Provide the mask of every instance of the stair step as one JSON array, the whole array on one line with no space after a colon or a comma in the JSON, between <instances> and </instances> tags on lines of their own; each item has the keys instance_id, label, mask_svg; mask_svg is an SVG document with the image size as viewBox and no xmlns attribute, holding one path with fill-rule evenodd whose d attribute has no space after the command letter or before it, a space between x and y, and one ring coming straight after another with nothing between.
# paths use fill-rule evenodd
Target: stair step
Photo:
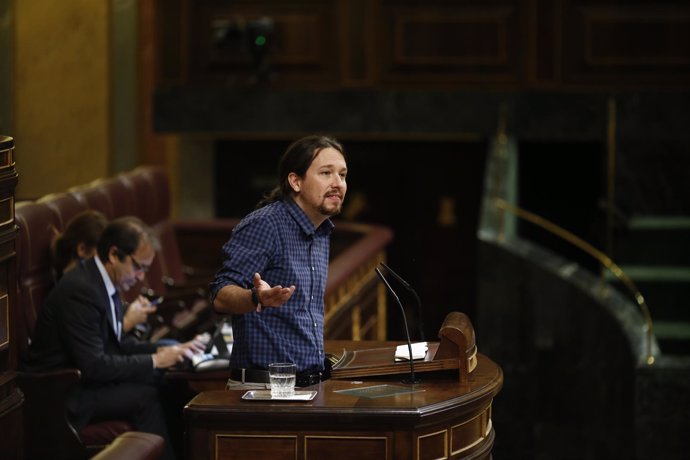
<instances>
[{"instance_id":1,"label":"stair step","mask_svg":"<svg viewBox=\"0 0 690 460\"><path fill-rule=\"evenodd\" d=\"M631 279L644 298L649 308L654 321L690 321L690 266L656 266L634 265L621 267L624 273ZM606 274L607 280L621 292L628 292L610 272Z\"/></svg>"},{"instance_id":2,"label":"stair step","mask_svg":"<svg viewBox=\"0 0 690 460\"><path fill-rule=\"evenodd\" d=\"M690 322L678 321L657 321L653 323L654 334L659 338L671 339L690 340Z\"/></svg>"},{"instance_id":3,"label":"stair step","mask_svg":"<svg viewBox=\"0 0 690 460\"><path fill-rule=\"evenodd\" d=\"M649 307L654 326L654 331L662 353L676 355L690 355L690 215L649 215L630 218L626 232L615 237L613 259L636 285ZM620 290L623 290L619 281L608 272L607 279Z\"/></svg>"},{"instance_id":4,"label":"stair step","mask_svg":"<svg viewBox=\"0 0 690 460\"><path fill-rule=\"evenodd\" d=\"M690 216L640 216L629 219L627 232L616 236L614 242L613 260L620 264L679 265L690 263Z\"/></svg>"},{"instance_id":5,"label":"stair step","mask_svg":"<svg viewBox=\"0 0 690 460\"><path fill-rule=\"evenodd\" d=\"M638 230L690 230L690 216L636 216L629 219L628 227L631 231Z\"/></svg>"},{"instance_id":6,"label":"stair step","mask_svg":"<svg viewBox=\"0 0 690 460\"><path fill-rule=\"evenodd\" d=\"M655 321L653 325L655 335L662 353L676 355L686 355L690 354L690 322L686 321Z\"/></svg>"},{"instance_id":7,"label":"stair step","mask_svg":"<svg viewBox=\"0 0 690 460\"><path fill-rule=\"evenodd\" d=\"M646 282L690 282L690 266L665 266L643 265L624 265L620 267L626 275L635 281ZM615 278L610 272L607 276L611 279Z\"/></svg>"}]
</instances>

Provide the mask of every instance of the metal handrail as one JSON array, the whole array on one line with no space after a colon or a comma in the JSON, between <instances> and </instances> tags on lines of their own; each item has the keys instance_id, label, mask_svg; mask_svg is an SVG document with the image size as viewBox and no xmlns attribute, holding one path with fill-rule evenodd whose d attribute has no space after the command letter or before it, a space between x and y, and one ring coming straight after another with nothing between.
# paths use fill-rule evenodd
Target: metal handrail
<instances>
[{"instance_id":1,"label":"metal handrail","mask_svg":"<svg viewBox=\"0 0 690 460\"><path fill-rule=\"evenodd\" d=\"M501 198L495 198L494 201L497 208L503 211L506 211L520 218L530 222L559 237L569 242L585 252L597 260L619 280L620 280L633 296L639 307L642 313L646 329L646 364L651 365L655 362L655 358L652 352L653 334L653 325L649 309L643 296L635 285L631 278L627 276L621 268L607 255L579 237L548 220L538 215L520 208L509 203L505 200Z\"/></svg>"}]
</instances>

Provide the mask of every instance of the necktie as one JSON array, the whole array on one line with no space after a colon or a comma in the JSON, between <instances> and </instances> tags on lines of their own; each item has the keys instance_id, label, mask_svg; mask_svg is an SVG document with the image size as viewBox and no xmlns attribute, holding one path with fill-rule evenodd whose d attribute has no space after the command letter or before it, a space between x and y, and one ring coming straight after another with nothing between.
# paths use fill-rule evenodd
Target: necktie
<instances>
[{"instance_id":1,"label":"necktie","mask_svg":"<svg viewBox=\"0 0 690 460\"><path fill-rule=\"evenodd\" d=\"M113 304L114 308L113 313L113 322L114 330L119 340L121 339L122 319L122 306L120 298L116 291L112 296Z\"/></svg>"}]
</instances>

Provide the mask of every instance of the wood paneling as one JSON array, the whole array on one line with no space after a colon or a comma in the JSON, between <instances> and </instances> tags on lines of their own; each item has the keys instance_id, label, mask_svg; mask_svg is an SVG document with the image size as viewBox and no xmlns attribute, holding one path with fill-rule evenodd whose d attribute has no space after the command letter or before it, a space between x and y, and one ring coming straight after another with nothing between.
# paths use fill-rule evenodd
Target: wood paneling
<instances>
[{"instance_id":1,"label":"wood paneling","mask_svg":"<svg viewBox=\"0 0 690 460\"><path fill-rule=\"evenodd\" d=\"M341 18L340 36L339 41L341 45L341 82L344 87L371 86L374 82L375 69L377 53L372 41L374 35L377 28L378 4L369 0L341 0L344 9Z\"/></svg>"},{"instance_id":2,"label":"wood paneling","mask_svg":"<svg viewBox=\"0 0 690 460\"><path fill-rule=\"evenodd\" d=\"M258 54L263 52L269 69L268 81L273 84L331 84L337 80L338 69L338 6L336 0L322 1L279 2L273 1L254 2L245 0L228 3L199 1L190 3L190 45L189 50L190 78L207 81L224 81L242 85L255 83ZM262 19L272 20L272 32L266 35L267 42L262 46L254 46L251 29Z\"/></svg>"},{"instance_id":3,"label":"wood paneling","mask_svg":"<svg viewBox=\"0 0 690 460\"><path fill-rule=\"evenodd\" d=\"M690 6L663 4L635 4L604 6L588 3L573 2L567 5L564 14L565 35L564 40L564 81L573 83L596 84L673 83L686 85L690 78Z\"/></svg>"},{"instance_id":4,"label":"wood paneling","mask_svg":"<svg viewBox=\"0 0 690 460\"><path fill-rule=\"evenodd\" d=\"M330 460L349 460L353 458L353 452L357 452L356 456L358 460L381 459L385 460L390 458L388 445L393 443L385 436L368 436L364 434L359 435L343 436L334 435L310 436L304 436L304 444L305 458L310 460L323 459L327 458Z\"/></svg>"},{"instance_id":5,"label":"wood paneling","mask_svg":"<svg viewBox=\"0 0 690 460\"><path fill-rule=\"evenodd\" d=\"M535 0L528 9L529 19L527 27L527 36L529 40L526 59L529 64L529 86L549 86L558 82L560 78L560 54L562 28L559 3L552 0Z\"/></svg>"},{"instance_id":6,"label":"wood paneling","mask_svg":"<svg viewBox=\"0 0 690 460\"><path fill-rule=\"evenodd\" d=\"M429 460L444 459L448 458L448 429L433 432L417 437L417 449L416 458L423 460Z\"/></svg>"},{"instance_id":7,"label":"wood paneling","mask_svg":"<svg viewBox=\"0 0 690 460\"><path fill-rule=\"evenodd\" d=\"M205 391L197 395L185 408L186 430L189 459L197 460L248 458L287 458L340 460L355 458L359 460L489 459L494 442L494 433L491 421L491 407L493 399L502 386L502 370L484 355L478 355L478 364L466 386L458 384L456 375L427 372L411 393L406 391L386 396L370 397L348 393L359 384L364 388L379 385L397 386L397 382L365 377L358 381L331 379L308 388L318 392L313 401L260 401L248 402L241 399L246 390ZM384 342L340 342L327 345L327 349L368 349L380 347Z\"/></svg>"},{"instance_id":8,"label":"wood paneling","mask_svg":"<svg viewBox=\"0 0 690 460\"><path fill-rule=\"evenodd\" d=\"M382 83L410 83L425 84L442 82L455 84L488 81L499 83L514 82L520 79L518 60L521 38L518 20L518 9L508 5L494 5L478 7L457 7L446 4L410 6L393 4L382 6L379 36L380 75Z\"/></svg>"},{"instance_id":9,"label":"wood paneling","mask_svg":"<svg viewBox=\"0 0 690 460\"><path fill-rule=\"evenodd\" d=\"M188 2L184 0L145 0L145 8L142 13L145 19L154 22L155 27L147 27L147 24L141 24L144 38L143 44L148 45L152 39L157 41L165 46L158 46L153 56L156 60L159 79L161 84L177 84L185 81L188 75L187 60L188 54L187 49L189 38L189 32L190 22L188 16ZM151 29L157 33L156 37L149 37ZM156 1L156 6L150 3Z\"/></svg>"},{"instance_id":10,"label":"wood paneling","mask_svg":"<svg viewBox=\"0 0 690 460\"><path fill-rule=\"evenodd\" d=\"M450 432L450 454L454 456L469 450L485 440L486 436L492 431L491 416L491 407L489 410L478 414L474 417L468 420L451 427Z\"/></svg>"},{"instance_id":11,"label":"wood paneling","mask_svg":"<svg viewBox=\"0 0 690 460\"><path fill-rule=\"evenodd\" d=\"M431 0L423 2L404 0L304 0L293 2L273 0L240 0L232 2L176 0L170 4L159 1L159 23L162 28L159 65L162 70L162 82L219 82L226 85L243 86L260 83L282 88L395 87L442 87L459 88L484 87L529 89L540 88L609 87L613 85L673 84L688 88L690 80L690 6L680 0L659 3L624 0L613 3L600 0L519 0L463 1ZM266 46L270 74L264 79L256 78L254 59L245 33L250 23L261 18L273 20L274 28Z\"/></svg>"},{"instance_id":12,"label":"wood paneling","mask_svg":"<svg viewBox=\"0 0 690 460\"><path fill-rule=\"evenodd\" d=\"M3 160L0 170L0 228L0 430L3 434L3 440L0 444L0 458L5 459L23 458L22 408L24 399L16 384L17 358L17 340L16 335L18 315L16 296L16 262L15 241L16 233L14 222L14 190L17 184L17 176L14 159L14 142L12 138L0 134L0 156Z\"/></svg>"},{"instance_id":13,"label":"wood paneling","mask_svg":"<svg viewBox=\"0 0 690 460\"><path fill-rule=\"evenodd\" d=\"M297 457L297 436L291 435L253 434L240 435L218 434L215 440L216 445L214 449L217 460L235 460L255 458L270 458L276 460L295 460Z\"/></svg>"},{"instance_id":14,"label":"wood paneling","mask_svg":"<svg viewBox=\"0 0 690 460\"><path fill-rule=\"evenodd\" d=\"M0 350L6 349L9 345L10 331L9 333L10 320L8 299L8 295L3 295L5 296L0 297ZM6 270L2 269L3 273Z\"/></svg>"}]
</instances>

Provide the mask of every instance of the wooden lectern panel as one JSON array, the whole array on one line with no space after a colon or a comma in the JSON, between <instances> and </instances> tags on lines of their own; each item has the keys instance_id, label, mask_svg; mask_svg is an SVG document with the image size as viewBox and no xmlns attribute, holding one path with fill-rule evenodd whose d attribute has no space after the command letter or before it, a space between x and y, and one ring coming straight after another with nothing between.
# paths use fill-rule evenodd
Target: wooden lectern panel
<instances>
[{"instance_id":1,"label":"wooden lectern panel","mask_svg":"<svg viewBox=\"0 0 690 460\"><path fill-rule=\"evenodd\" d=\"M295 460L297 452L297 436L276 435L268 434L224 434L216 436L216 443L215 450L217 453L216 460L222 460L260 459L285 460Z\"/></svg>"},{"instance_id":2,"label":"wooden lectern panel","mask_svg":"<svg viewBox=\"0 0 690 460\"><path fill-rule=\"evenodd\" d=\"M311 435L305 436L304 443L305 459L350 460L354 458L358 460L366 460L385 459L390 458L389 453L389 438L385 436L372 436L365 433L357 435Z\"/></svg>"},{"instance_id":3,"label":"wooden lectern panel","mask_svg":"<svg viewBox=\"0 0 690 460\"><path fill-rule=\"evenodd\" d=\"M414 362L415 368L426 373L420 383L404 383L395 375L409 373L409 361L395 363L396 342L326 342L326 352L333 353L343 349L342 357L334 366L331 379L306 388L317 393L310 401L243 400L246 390L205 391L196 396L185 408L187 456L192 460L231 460L265 458L312 460L322 459L335 460L424 460L429 459L490 460L494 437L491 415L493 398L500 391L503 381L502 369L485 356L478 354L471 324L463 313L450 313L440 330L441 342L431 343L424 360ZM459 380L447 372L428 372L458 369Z\"/></svg>"},{"instance_id":4,"label":"wooden lectern panel","mask_svg":"<svg viewBox=\"0 0 690 460\"><path fill-rule=\"evenodd\" d=\"M425 375L421 384L403 385L398 378L360 378L353 380L329 380L307 388L318 393L311 401L249 401L241 399L246 390L205 391L196 396L185 408L187 455L192 460L226 460L268 458L322 459L335 460L354 458L358 460L416 460L436 458L490 460L494 437L491 416L492 401L502 386L503 376L501 369L488 358L479 354L476 369L470 374L466 386L444 373ZM365 389L379 386L399 388L403 387L410 391L370 392Z\"/></svg>"},{"instance_id":5,"label":"wooden lectern panel","mask_svg":"<svg viewBox=\"0 0 690 460\"><path fill-rule=\"evenodd\" d=\"M430 342L424 359L414 361L414 373L420 373L447 370L458 369L460 383L466 384L468 375L476 368L477 350L474 331L471 322L465 314L458 312L449 313L439 331L440 342ZM351 378L375 376L405 374L411 372L409 361L395 361L395 355L396 347L386 347L358 350L343 350L341 358L333 366L331 373L332 378Z\"/></svg>"}]
</instances>

